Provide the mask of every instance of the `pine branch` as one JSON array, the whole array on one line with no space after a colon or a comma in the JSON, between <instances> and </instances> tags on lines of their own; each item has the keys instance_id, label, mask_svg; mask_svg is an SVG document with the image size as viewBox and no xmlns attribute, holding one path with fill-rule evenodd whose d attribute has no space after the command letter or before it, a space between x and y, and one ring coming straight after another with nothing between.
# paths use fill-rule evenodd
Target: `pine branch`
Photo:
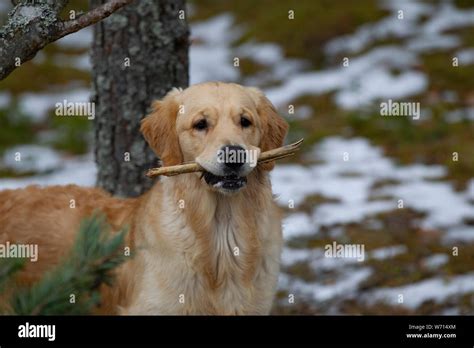
<instances>
[{"instance_id":1,"label":"pine branch","mask_svg":"<svg viewBox=\"0 0 474 348\"><path fill-rule=\"evenodd\" d=\"M110 238L107 238L107 231L108 227L104 219L96 216L82 222L77 239L69 257L56 268L48 273L37 283L30 288L21 288L16 291L11 300L11 314L22 315L69 315L90 314L93 307L100 303L99 287L103 284L111 285L113 280L112 271L126 259L122 247L126 230L124 230ZM71 295L75 295L75 303L70 302Z\"/></svg>"},{"instance_id":2,"label":"pine branch","mask_svg":"<svg viewBox=\"0 0 474 348\"><path fill-rule=\"evenodd\" d=\"M0 265L0 293L3 289L12 278L14 274L23 268L25 263L25 259L13 258L9 258L1 261L3 262Z\"/></svg>"}]
</instances>

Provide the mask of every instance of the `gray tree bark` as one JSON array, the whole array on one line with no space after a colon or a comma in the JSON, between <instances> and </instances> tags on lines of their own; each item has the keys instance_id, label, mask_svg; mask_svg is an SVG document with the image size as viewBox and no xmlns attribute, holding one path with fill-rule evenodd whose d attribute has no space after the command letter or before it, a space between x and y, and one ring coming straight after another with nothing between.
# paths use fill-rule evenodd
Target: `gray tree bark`
<instances>
[{"instance_id":1,"label":"gray tree bark","mask_svg":"<svg viewBox=\"0 0 474 348\"><path fill-rule=\"evenodd\" d=\"M185 0L140 0L134 2L115 13L95 26L92 56L93 66L93 99L96 108L95 127L95 155L98 168L98 186L115 195L133 197L141 194L151 187L153 181L145 176L145 170L158 165L156 156L147 145L139 131L140 120L148 113L152 100L161 98L173 87L186 87L188 83L188 58L189 32L186 20L180 19L180 11L185 9ZM105 0L91 0L92 7L100 6Z\"/></svg>"},{"instance_id":2,"label":"gray tree bark","mask_svg":"<svg viewBox=\"0 0 474 348\"><path fill-rule=\"evenodd\" d=\"M108 16L115 11L134 0L110 0L106 3L73 20L64 21L59 18L59 13L67 4L69 0L13 0L15 6L9 15L8 21L0 30L0 80L4 79L15 69L25 62L33 58L39 50L48 44L85 27L95 23Z\"/></svg>"}]
</instances>

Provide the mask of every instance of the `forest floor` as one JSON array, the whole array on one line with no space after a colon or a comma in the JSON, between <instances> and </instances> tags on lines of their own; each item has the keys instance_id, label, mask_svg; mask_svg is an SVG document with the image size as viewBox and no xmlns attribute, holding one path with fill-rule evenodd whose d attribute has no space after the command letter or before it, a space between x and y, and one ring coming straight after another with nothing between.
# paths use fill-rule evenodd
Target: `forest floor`
<instances>
[{"instance_id":1,"label":"forest floor","mask_svg":"<svg viewBox=\"0 0 474 348\"><path fill-rule=\"evenodd\" d=\"M192 83L210 80L233 81L262 88L290 124L289 141L305 137L304 149L297 157L280 162L272 173L273 188L279 203L286 213L284 223L285 247L277 301L272 311L277 314L474 314L474 87L474 4L469 1L331 1L327 0L234 2L195 0L189 6L192 37L190 77ZM83 185L94 185L96 171L90 149L92 121L80 117L60 118L53 116L54 104L64 99L85 101L90 95L90 66L88 51L93 33L88 28L48 46L30 62L26 63L0 84L0 189L18 187L33 183L48 185L74 182ZM420 118L380 116L380 102L387 99L421 103ZM364 245L365 259L325 257L325 247L334 243ZM20 165L12 159L17 150L27 154ZM294 10L294 19L288 19L289 10ZM239 67L234 66L234 57L239 57ZM453 66L453 57L458 57L458 66Z\"/></svg>"}]
</instances>

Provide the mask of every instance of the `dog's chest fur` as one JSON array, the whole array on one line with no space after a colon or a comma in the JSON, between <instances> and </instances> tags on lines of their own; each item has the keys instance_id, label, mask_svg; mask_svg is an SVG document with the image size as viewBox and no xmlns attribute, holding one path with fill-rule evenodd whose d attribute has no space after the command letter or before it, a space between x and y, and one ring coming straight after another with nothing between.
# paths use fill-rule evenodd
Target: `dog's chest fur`
<instances>
[{"instance_id":1,"label":"dog's chest fur","mask_svg":"<svg viewBox=\"0 0 474 348\"><path fill-rule=\"evenodd\" d=\"M137 299L128 310L129 313L172 314L265 314L269 312L277 280L281 247L281 228L278 216L274 213L272 204L262 207L265 211L253 211L241 203L226 198L217 200L204 194L198 200L184 199L184 206L176 203L176 197L169 195L164 189L160 212L161 234L146 233L147 236L156 236L156 239L149 239L144 242L142 256L144 274L140 282Z\"/></svg>"}]
</instances>

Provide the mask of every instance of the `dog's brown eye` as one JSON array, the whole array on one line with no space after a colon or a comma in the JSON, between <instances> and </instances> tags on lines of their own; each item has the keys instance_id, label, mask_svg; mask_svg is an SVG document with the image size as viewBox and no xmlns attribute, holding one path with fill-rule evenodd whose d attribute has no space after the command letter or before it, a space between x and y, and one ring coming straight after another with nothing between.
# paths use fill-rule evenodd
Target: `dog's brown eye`
<instances>
[{"instance_id":1,"label":"dog's brown eye","mask_svg":"<svg viewBox=\"0 0 474 348\"><path fill-rule=\"evenodd\" d=\"M242 116L240 120L240 123L243 128L247 128L248 127L252 124L251 121L247 118Z\"/></svg>"},{"instance_id":2,"label":"dog's brown eye","mask_svg":"<svg viewBox=\"0 0 474 348\"><path fill-rule=\"evenodd\" d=\"M193 128L199 130L204 130L208 128L208 125L206 120L204 118L193 125Z\"/></svg>"}]
</instances>

